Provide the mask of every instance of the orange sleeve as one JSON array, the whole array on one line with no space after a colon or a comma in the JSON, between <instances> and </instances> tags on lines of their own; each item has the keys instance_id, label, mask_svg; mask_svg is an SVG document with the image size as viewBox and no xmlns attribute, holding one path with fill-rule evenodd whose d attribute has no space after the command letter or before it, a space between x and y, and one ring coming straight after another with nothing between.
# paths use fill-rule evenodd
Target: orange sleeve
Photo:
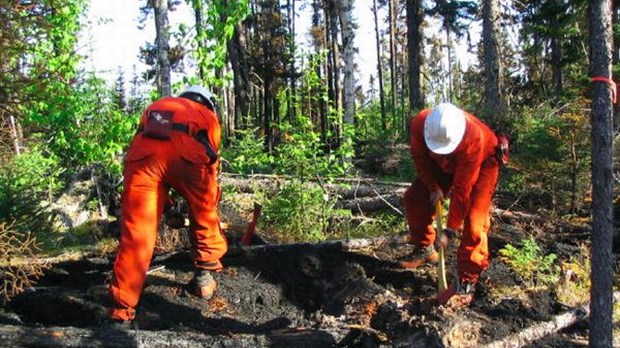
<instances>
[{"instance_id":1,"label":"orange sleeve","mask_svg":"<svg viewBox=\"0 0 620 348\"><path fill-rule=\"evenodd\" d=\"M457 230L461 228L463 224L465 216L470 208L470 195L472 190L478 179L481 167L485 157L480 129L472 123L469 123L470 130L466 134L463 140L465 143L463 149L456 154L456 159L455 172L450 193L450 206L448 218L447 227L453 229Z\"/></svg>"},{"instance_id":2,"label":"orange sleeve","mask_svg":"<svg viewBox=\"0 0 620 348\"><path fill-rule=\"evenodd\" d=\"M411 134L410 151L412 159L415 165L418 178L426 185L430 192L440 189L433 172L432 160L429 155L429 151L424 140L424 123L427 116L431 110L427 109L422 111L411 120Z\"/></svg>"}]
</instances>

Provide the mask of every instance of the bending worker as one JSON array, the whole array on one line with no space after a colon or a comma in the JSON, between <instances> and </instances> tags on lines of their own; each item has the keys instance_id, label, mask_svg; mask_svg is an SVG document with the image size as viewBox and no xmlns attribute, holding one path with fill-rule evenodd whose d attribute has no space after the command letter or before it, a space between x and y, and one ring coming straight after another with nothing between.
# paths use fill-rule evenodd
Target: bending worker
<instances>
[{"instance_id":1,"label":"bending worker","mask_svg":"<svg viewBox=\"0 0 620 348\"><path fill-rule=\"evenodd\" d=\"M448 237L461 234L461 242L457 252L458 280L437 296L437 301L441 304L449 302L456 305L467 305L472 301L476 284L481 273L489 265L488 234L490 227L490 209L499 174L501 158L496 157L499 141L497 135L481 120L449 103L443 103L433 108L421 111L411 122L411 138L410 149L417 173L417 178L404 194L404 202L409 229L410 241L414 248L413 252L398 264L403 268L416 268L427 263L436 263L438 255L433 244L441 243L445 248L448 244ZM436 204L448 197L450 202L447 224L443 236L436 236L436 231L432 225Z\"/></svg>"},{"instance_id":2,"label":"bending worker","mask_svg":"<svg viewBox=\"0 0 620 348\"><path fill-rule=\"evenodd\" d=\"M218 155L221 131L212 94L205 87L193 86L181 93L179 97L165 97L148 106L142 116L139 129L130 146L124 162L124 188L122 194L121 239L114 266L114 274L109 289L113 304L108 317L114 322L131 322L135 317L135 309L140 297L155 245L159 220L170 201L168 193L172 187L187 201L190 213L194 265L196 270L192 284L195 295L207 299L212 296L217 286L211 272L223 269L220 260L227 250L227 242L219 226L217 207L220 196L220 189L217 181Z\"/></svg>"}]
</instances>

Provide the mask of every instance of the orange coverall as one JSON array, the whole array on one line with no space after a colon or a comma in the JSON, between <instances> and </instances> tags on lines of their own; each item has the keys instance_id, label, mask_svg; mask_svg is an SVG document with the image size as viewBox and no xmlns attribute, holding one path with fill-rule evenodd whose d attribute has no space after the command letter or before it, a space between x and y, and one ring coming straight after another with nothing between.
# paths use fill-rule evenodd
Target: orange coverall
<instances>
[{"instance_id":1,"label":"orange coverall","mask_svg":"<svg viewBox=\"0 0 620 348\"><path fill-rule=\"evenodd\" d=\"M457 252L457 267L460 282L476 282L481 272L487 268L490 261L487 236L490 228L490 212L493 194L498 180L500 165L495 156L498 140L496 134L485 124L473 115L466 113L466 128L462 141L454 151L447 155L438 155L429 150L424 139L424 123L431 110L426 108L411 120L411 136L410 151L416 167L417 177L404 194L404 202L410 234L411 243L417 247L424 247L435 243L436 232L433 226L434 208L430 203L430 193L439 189L451 199L447 222L447 227L456 231L462 230L462 240Z\"/></svg>"},{"instance_id":2,"label":"orange coverall","mask_svg":"<svg viewBox=\"0 0 620 348\"><path fill-rule=\"evenodd\" d=\"M141 127L145 126L149 111L172 111L174 123L188 125L188 132L170 131L170 139L165 140L146 137L140 131L133 139L125 159L124 168L124 189L122 195L121 239L114 266L114 276L108 289L114 304L110 311L110 319L133 320L152 256L157 236L157 228L167 202L169 189L173 188L186 199L190 213L194 263L196 268L210 270L221 270L220 258L227 252L227 242L220 228L217 207L220 196L220 189L217 180L218 161L211 164L204 147L192 135L201 130L207 130L208 140L217 153L220 143L220 126L216 114L200 103L185 98L165 97L151 104L142 116Z\"/></svg>"}]
</instances>

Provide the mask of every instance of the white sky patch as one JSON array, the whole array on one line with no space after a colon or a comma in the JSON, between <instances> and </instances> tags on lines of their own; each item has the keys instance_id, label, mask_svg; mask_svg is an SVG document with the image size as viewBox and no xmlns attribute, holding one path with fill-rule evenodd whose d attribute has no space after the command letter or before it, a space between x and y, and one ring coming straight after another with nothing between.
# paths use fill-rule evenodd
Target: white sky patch
<instances>
[{"instance_id":1,"label":"white sky patch","mask_svg":"<svg viewBox=\"0 0 620 348\"><path fill-rule=\"evenodd\" d=\"M85 23L80 36L78 53L86 57L82 65L86 71L92 71L109 82L113 82L118 76L119 68L123 71L126 81L130 80L134 73L140 74L148 68L139 60L140 47L147 42L154 42L155 37L154 20L152 13L147 19L143 29L139 29L140 7L145 4L145 0L90 0L90 7L85 20L92 23ZM371 1L355 1L354 18L357 28L354 44L358 50L356 57L357 71L356 77L357 83L363 85L365 90L369 87L370 75L377 75L375 27ZM304 10L296 9L297 40L303 55L308 52L309 30L311 23L311 6L305 6ZM183 1L175 11L168 12L172 31L181 23L192 25L194 20L192 10ZM465 70L471 57L466 53L467 48L464 39L456 50ZM386 9L379 9L379 18L380 26L385 27ZM479 39L479 28L472 27L472 38L476 43ZM173 82L183 77L173 73ZM191 67L186 74L193 73ZM384 56L390 52L383 52Z\"/></svg>"},{"instance_id":2,"label":"white sky patch","mask_svg":"<svg viewBox=\"0 0 620 348\"><path fill-rule=\"evenodd\" d=\"M114 0L91 0L90 7L87 17L91 24L83 29L79 53L87 57L84 62L85 70L94 72L99 76L109 80L117 78L119 68L123 70L127 79L132 74L135 65L138 74L146 67L138 60L140 48L146 41L152 41L155 36L154 25L147 20L147 24L143 30L138 29L138 19L140 15L140 1Z\"/></svg>"}]
</instances>

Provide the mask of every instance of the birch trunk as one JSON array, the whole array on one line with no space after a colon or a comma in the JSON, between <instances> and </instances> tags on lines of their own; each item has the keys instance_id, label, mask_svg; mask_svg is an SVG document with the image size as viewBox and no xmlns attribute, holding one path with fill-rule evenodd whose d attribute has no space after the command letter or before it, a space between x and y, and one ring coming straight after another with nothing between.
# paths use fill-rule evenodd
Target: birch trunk
<instances>
[{"instance_id":1,"label":"birch trunk","mask_svg":"<svg viewBox=\"0 0 620 348\"><path fill-rule=\"evenodd\" d=\"M152 4L154 11L156 34L156 38L158 81L158 90L161 96L171 96L171 78L170 65L168 57L169 47L168 18L168 0L152 0Z\"/></svg>"},{"instance_id":2,"label":"birch trunk","mask_svg":"<svg viewBox=\"0 0 620 348\"><path fill-rule=\"evenodd\" d=\"M355 0L342 0L338 2L342 32L341 30L343 52L344 68L344 78L343 82L344 100L344 124L354 125L355 101L355 83L354 76L355 54L354 42L355 36L355 24L352 18L352 11Z\"/></svg>"}]
</instances>

